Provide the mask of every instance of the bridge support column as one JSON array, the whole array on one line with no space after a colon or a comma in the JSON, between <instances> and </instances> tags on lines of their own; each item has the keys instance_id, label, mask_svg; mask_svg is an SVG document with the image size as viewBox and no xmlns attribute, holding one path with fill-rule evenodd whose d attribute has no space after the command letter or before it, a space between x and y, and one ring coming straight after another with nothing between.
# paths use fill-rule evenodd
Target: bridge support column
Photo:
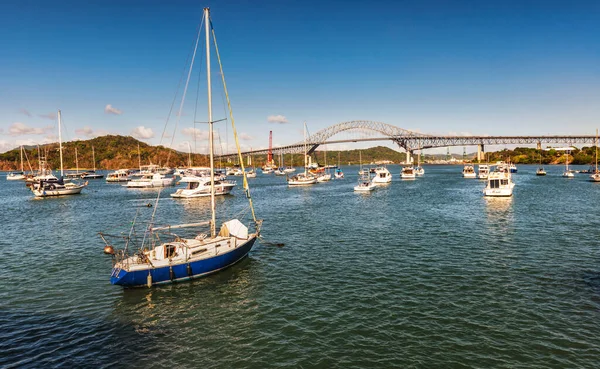
<instances>
[{"instance_id":1,"label":"bridge support column","mask_svg":"<svg viewBox=\"0 0 600 369\"><path fill-rule=\"evenodd\" d=\"M537 148L538 150L542 150L542 146L541 141L538 141L537 144Z\"/></svg>"},{"instance_id":2,"label":"bridge support column","mask_svg":"<svg viewBox=\"0 0 600 369\"><path fill-rule=\"evenodd\" d=\"M478 146L478 150L477 157L478 162L485 161L485 155L484 146L483 144L479 144Z\"/></svg>"},{"instance_id":3,"label":"bridge support column","mask_svg":"<svg viewBox=\"0 0 600 369\"><path fill-rule=\"evenodd\" d=\"M413 159L412 154L413 156L413 151L407 149L406 152L406 164L410 164L409 165L413 163Z\"/></svg>"}]
</instances>

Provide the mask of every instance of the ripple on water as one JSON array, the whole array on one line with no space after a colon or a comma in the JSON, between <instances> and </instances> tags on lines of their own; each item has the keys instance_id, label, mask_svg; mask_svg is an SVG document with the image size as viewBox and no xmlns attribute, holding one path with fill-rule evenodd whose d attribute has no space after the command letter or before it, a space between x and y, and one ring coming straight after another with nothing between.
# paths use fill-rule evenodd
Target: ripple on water
<instances>
[{"instance_id":1,"label":"ripple on water","mask_svg":"<svg viewBox=\"0 0 600 369\"><path fill-rule=\"evenodd\" d=\"M513 199L484 199L481 194L484 182L461 179L458 167L426 167L426 176L413 181L399 181L399 167L391 166L394 182L367 195L353 193L357 167L345 170L349 178L308 188L286 188L283 178L263 176L254 180L253 195L259 216L265 219L263 237L286 246L258 245L246 260L209 278L159 288L126 290L108 285L111 260L103 254L97 230L126 231L136 213L141 224L155 209L143 206L155 200L156 191L134 191L93 181L87 194L71 198L36 201L16 183L0 187L3 256L0 260L0 367L110 366L161 367L327 367L354 368L377 367L595 367L600 353L600 254L596 243L600 214L594 208L600 198L600 186L592 186L580 178L566 182L555 173L541 179L534 176L535 167L520 167ZM208 201L176 201L167 198L159 201L158 220L170 223L189 222L207 214ZM244 210L244 200L238 188L235 196L219 197L220 216L228 216Z\"/></svg>"}]
</instances>

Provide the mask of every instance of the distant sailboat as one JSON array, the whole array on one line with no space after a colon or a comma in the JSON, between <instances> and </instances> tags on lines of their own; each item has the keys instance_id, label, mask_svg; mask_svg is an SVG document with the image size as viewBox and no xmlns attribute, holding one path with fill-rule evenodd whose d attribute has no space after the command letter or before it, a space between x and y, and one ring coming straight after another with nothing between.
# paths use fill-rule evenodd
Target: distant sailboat
<instances>
[{"instance_id":1,"label":"distant sailboat","mask_svg":"<svg viewBox=\"0 0 600 369\"><path fill-rule=\"evenodd\" d=\"M568 150L566 151L565 152L565 157L566 159L565 164L566 166L565 171L562 176L566 178L574 178L574 172L571 170L569 170L569 165L568 167L569 161L569 150Z\"/></svg>"},{"instance_id":2,"label":"distant sailboat","mask_svg":"<svg viewBox=\"0 0 600 369\"><path fill-rule=\"evenodd\" d=\"M307 157L308 157L307 153L306 132L306 122L304 125L304 173L299 173L293 176L288 178L288 186L299 186L312 185L318 182L315 176L307 171L308 166L307 161Z\"/></svg>"},{"instance_id":3,"label":"distant sailboat","mask_svg":"<svg viewBox=\"0 0 600 369\"><path fill-rule=\"evenodd\" d=\"M20 171L16 172L12 172L7 175L7 180L24 180L26 177L24 172L23 155L23 147L21 144L20 149L20 161L21 159Z\"/></svg>"},{"instance_id":4,"label":"distant sailboat","mask_svg":"<svg viewBox=\"0 0 600 369\"><path fill-rule=\"evenodd\" d=\"M61 177L57 179L55 178L51 178L34 183L31 187L33 194L37 197L46 197L79 194L86 185L87 187L87 181L83 184L71 183L73 182L65 183L64 180L63 158L62 147L61 122L61 111L59 110L57 115L58 119L59 144L60 166Z\"/></svg>"},{"instance_id":5,"label":"distant sailboat","mask_svg":"<svg viewBox=\"0 0 600 369\"><path fill-rule=\"evenodd\" d=\"M540 148L540 165L539 167L536 171L536 175L539 176L545 176L547 173L542 165L542 151Z\"/></svg>"},{"instance_id":6,"label":"distant sailboat","mask_svg":"<svg viewBox=\"0 0 600 369\"><path fill-rule=\"evenodd\" d=\"M104 175L96 173L96 169L95 154L94 146L92 145L93 166L93 171L88 171L82 174L80 178L87 179L100 179L104 177Z\"/></svg>"}]
</instances>

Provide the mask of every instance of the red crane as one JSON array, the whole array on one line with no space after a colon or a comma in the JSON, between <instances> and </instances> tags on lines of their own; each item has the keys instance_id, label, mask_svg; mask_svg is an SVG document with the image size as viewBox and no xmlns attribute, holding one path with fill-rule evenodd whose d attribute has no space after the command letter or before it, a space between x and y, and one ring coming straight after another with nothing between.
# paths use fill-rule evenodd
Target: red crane
<instances>
[{"instance_id":1,"label":"red crane","mask_svg":"<svg viewBox=\"0 0 600 369\"><path fill-rule=\"evenodd\" d=\"M272 145L272 131L270 131L269 138L269 146L267 164L269 165L273 163Z\"/></svg>"}]
</instances>

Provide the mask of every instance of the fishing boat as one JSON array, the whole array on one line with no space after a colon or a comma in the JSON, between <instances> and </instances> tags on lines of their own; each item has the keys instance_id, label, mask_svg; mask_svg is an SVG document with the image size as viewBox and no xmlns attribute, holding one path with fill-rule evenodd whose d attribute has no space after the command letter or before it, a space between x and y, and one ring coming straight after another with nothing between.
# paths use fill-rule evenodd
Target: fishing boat
<instances>
[{"instance_id":1,"label":"fishing boat","mask_svg":"<svg viewBox=\"0 0 600 369\"><path fill-rule=\"evenodd\" d=\"M64 182L64 175L62 147L61 122L61 112L59 109L57 114L58 120L59 144L60 167L61 177L59 178L46 176L46 179L39 179L39 182L33 183L31 187L30 187L35 197L43 197L58 196L80 194L83 188L87 186L87 180L84 184L80 184L73 182Z\"/></svg>"},{"instance_id":2,"label":"fishing boat","mask_svg":"<svg viewBox=\"0 0 600 369\"><path fill-rule=\"evenodd\" d=\"M373 182L370 177L370 173L368 171L364 171L363 173L364 174L359 176L358 183L354 188L355 193L356 192L368 192L372 191L377 187Z\"/></svg>"},{"instance_id":3,"label":"fishing boat","mask_svg":"<svg viewBox=\"0 0 600 369\"><path fill-rule=\"evenodd\" d=\"M483 191L484 196L491 197L508 197L512 196L515 184L512 180L510 170L497 170L492 172L488 174L487 184Z\"/></svg>"},{"instance_id":4,"label":"fishing boat","mask_svg":"<svg viewBox=\"0 0 600 369\"><path fill-rule=\"evenodd\" d=\"M23 153L23 147L21 144L20 149L20 157L21 163L20 167L21 167L20 171L14 172L9 173L7 176L7 180L24 180L26 177L24 172Z\"/></svg>"},{"instance_id":5,"label":"fishing boat","mask_svg":"<svg viewBox=\"0 0 600 369\"><path fill-rule=\"evenodd\" d=\"M481 179L487 179L489 174L489 165L487 164L479 164L478 167L478 178Z\"/></svg>"},{"instance_id":6,"label":"fishing boat","mask_svg":"<svg viewBox=\"0 0 600 369\"><path fill-rule=\"evenodd\" d=\"M307 155L306 132L306 123L304 123L304 168L305 168L304 172L295 175L287 178L288 186L301 186L312 185L317 183L317 179L314 175L307 171L308 165L307 161L308 155Z\"/></svg>"},{"instance_id":7,"label":"fishing boat","mask_svg":"<svg viewBox=\"0 0 600 369\"><path fill-rule=\"evenodd\" d=\"M598 169L598 128L596 131L596 138L595 157L595 167L593 172L590 176L590 181L595 182L600 182L600 172Z\"/></svg>"},{"instance_id":8,"label":"fishing boat","mask_svg":"<svg viewBox=\"0 0 600 369\"><path fill-rule=\"evenodd\" d=\"M404 166L401 171L401 179L406 180L412 180L416 179L416 174L413 166L411 165L407 165L409 166Z\"/></svg>"},{"instance_id":9,"label":"fishing boat","mask_svg":"<svg viewBox=\"0 0 600 369\"><path fill-rule=\"evenodd\" d=\"M392 176L388 169L384 166L379 166L375 168L375 175L372 180L372 182L376 185L386 184L391 182L392 180Z\"/></svg>"},{"instance_id":10,"label":"fishing boat","mask_svg":"<svg viewBox=\"0 0 600 369\"><path fill-rule=\"evenodd\" d=\"M565 151L565 156L566 160L565 163L566 167L565 168L565 172L563 172L562 177L572 179L570 178L574 178L574 171L569 169L569 165L568 167L569 161L569 150Z\"/></svg>"},{"instance_id":11,"label":"fishing boat","mask_svg":"<svg viewBox=\"0 0 600 369\"><path fill-rule=\"evenodd\" d=\"M256 218L252 204L249 188L244 173L244 189L248 198L255 232L250 232L249 228L236 218L223 222L217 234L215 199L213 127L210 61L210 28L212 24L209 15L209 8L204 8L204 21L206 36L206 59L208 94L208 114L210 165L210 198L211 220L196 223L162 226L155 226L152 219L138 252L130 255L127 247L114 253L114 261L111 277L111 283L128 287L150 287L155 285L193 279L211 274L231 266L246 257L253 246L260 232L261 221ZM191 238L180 237L172 232L180 229L204 227L209 226L209 233L197 233ZM229 110L238 153L241 158L232 112ZM220 74L225 88L224 77L215 38L214 40L220 67ZM105 234L100 234L110 251L112 247ZM158 211L156 206L154 212ZM183 106L182 102L180 112Z\"/></svg>"},{"instance_id":12,"label":"fishing boat","mask_svg":"<svg viewBox=\"0 0 600 369\"><path fill-rule=\"evenodd\" d=\"M471 165L465 165L463 168L462 174L464 178L477 178L477 176L474 167Z\"/></svg>"}]
</instances>

